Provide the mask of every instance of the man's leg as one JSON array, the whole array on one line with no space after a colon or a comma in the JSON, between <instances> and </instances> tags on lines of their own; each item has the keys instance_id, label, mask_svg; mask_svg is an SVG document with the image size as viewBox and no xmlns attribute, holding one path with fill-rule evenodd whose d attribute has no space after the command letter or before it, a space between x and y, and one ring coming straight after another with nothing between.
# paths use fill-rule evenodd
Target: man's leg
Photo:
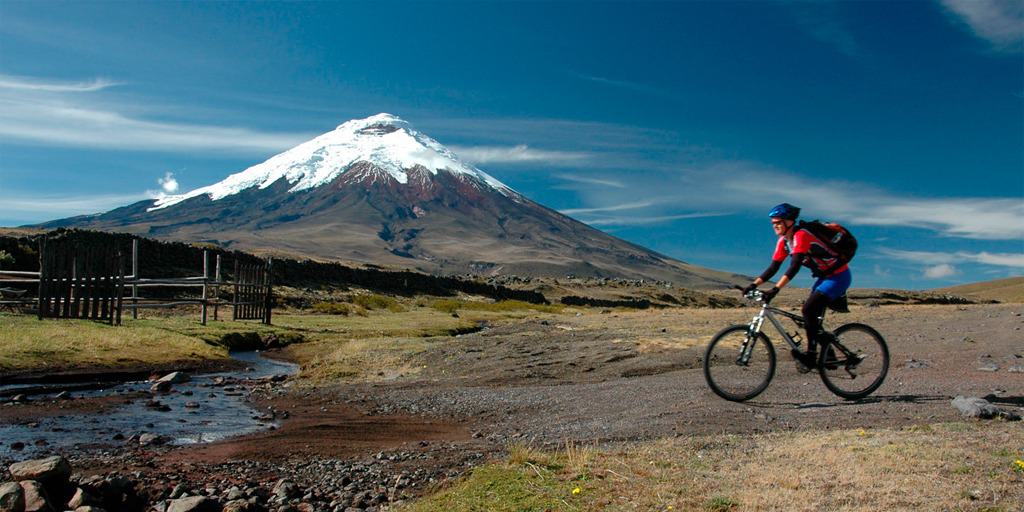
<instances>
[{"instance_id":1,"label":"man's leg","mask_svg":"<svg viewBox=\"0 0 1024 512\"><path fill-rule=\"evenodd\" d=\"M808 342L807 349L808 353L812 353L817 351L817 339L822 326L821 322L821 318L832 299L822 292L815 290L810 295L803 305L802 312L804 319Z\"/></svg>"}]
</instances>

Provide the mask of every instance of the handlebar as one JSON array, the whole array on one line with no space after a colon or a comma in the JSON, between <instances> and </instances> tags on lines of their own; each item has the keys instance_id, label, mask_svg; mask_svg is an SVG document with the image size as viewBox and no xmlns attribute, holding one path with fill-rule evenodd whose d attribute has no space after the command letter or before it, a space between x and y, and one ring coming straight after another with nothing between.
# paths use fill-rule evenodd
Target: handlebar
<instances>
[{"instance_id":1,"label":"handlebar","mask_svg":"<svg viewBox=\"0 0 1024 512\"><path fill-rule=\"evenodd\" d=\"M744 297L748 299L753 300L760 302L763 301L763 292L757 289L754 289L749 292L744 294ZM734 288L740 291L744 291L744 287L739 286L734 284Z\"/></svg>"}]
</instances>

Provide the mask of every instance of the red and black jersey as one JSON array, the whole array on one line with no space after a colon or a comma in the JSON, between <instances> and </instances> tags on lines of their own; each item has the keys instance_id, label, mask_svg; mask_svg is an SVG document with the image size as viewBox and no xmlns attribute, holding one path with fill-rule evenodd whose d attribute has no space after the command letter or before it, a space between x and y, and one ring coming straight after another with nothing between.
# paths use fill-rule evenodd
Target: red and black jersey
<instances>
[{"instance_id":1,"label":"red and black jersey","mask_svg":"<svg viewBox=\"0 0 1024 512\"><path fill-rule=\"evenodd\" d=\"M827 277L838 274L848 269L848 265L844 264L827 275L822 275L838 261L838 254L831 250L827 244L807 230L799 229L793 235L792 241L788 240L785 236L779 237L772 260L776 262L782 262L791 254L806 254L804 265L811 269L815 275Z\"/></svg>"}]
</instances>

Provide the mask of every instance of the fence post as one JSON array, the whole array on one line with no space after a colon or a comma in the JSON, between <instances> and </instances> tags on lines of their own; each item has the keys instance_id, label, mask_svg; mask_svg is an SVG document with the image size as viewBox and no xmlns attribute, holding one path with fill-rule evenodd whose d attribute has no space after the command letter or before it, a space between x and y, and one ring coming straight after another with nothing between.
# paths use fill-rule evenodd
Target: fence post
<instances>
[{"instance_id":1,"label":"fence post","mask_svg":"<svg viewBox=\"0 0 1024 512\"><path fill-rule=\"evenodd\" d=\"M237 320L238 313L239 285L239 261L236 257L234 268L234 276L233 274L234 285L232 303L233 301L232 316L232 321Z\"/></svg>"},{"instance_id":2,"label":"fence post","mask_svg":"<svg viewBox=\"0 0 1024 512\"><path fill-rule=\"evenodd\" d=\"M209 273L208 264L208 252L203 249L203 275L202 298L201 324L205 326L207 323L207 299L208 293L207 293Z\"/></svg>"},{"instance_id":3,"label":"fence post","mask_svg":"<svg viewBox=\"0 0 1024 512\"><path fill-rule=\"evenodd\" d=\"M137 282L139 278L138 253L138 240L136 237L132 242L132 266L131 275L133 282ZM132 301L133 305L138 305L138 288L136 284L133 284L131 292L132 294ZM138 307L132 307L132 319L138 319Z\"/></svg>"},{"instance_id":4,"label":"fence post","mask_svg":"<svg viewBox=\"0 0 1024 512\"><path fill-rule=\"evenodd\" d=\"M215 274L214 279L215 283L214 288L214 310L213 317L216 322L218 320L219 306L219 290L221 278L221 255L217 254L215 257Z\"/></svg>"},{"instance_id":5,"label":"fence post","mask_svg":"<svg viewBox=\"0 0 1024 512\"><path fill-rule=\"evenodd\" d=\"M43 305L44 301L44 289L45 269L44 265L45 243L46 238L44 235L39 242L39 266L40 270L39 281L37 296L37 317L40 322L43 318L44 309Z\"/></svg>"},{"instance_id":6,"label":"fence post","mask_svg":"<svg viewBox=\"0 0 1024 512\"><path fill-rule=\"evenodd\" d=\"M265 292L264 319L263 323L269 325L271 324L271 315L273 301L272 294L272 258L267 258L265 281L266 285Z\"/></svg>"}]
</instances>

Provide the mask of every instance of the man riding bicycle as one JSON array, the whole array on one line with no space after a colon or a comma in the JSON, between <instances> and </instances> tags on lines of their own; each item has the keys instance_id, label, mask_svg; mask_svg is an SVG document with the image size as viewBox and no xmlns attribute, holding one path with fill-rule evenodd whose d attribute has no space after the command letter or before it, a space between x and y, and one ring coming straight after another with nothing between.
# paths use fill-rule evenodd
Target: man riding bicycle
<instances>
[{"instance_id":1,"label":"man riding bicycle","mask_svg":"<svg viewBox=\"0 0 1024 512\"><path fill-rule=\"evenodd\" d=\"M802 308L808 343L807 351L803 354L794 348L793 355L803 367L800 371L807 371L815 366L817 358L817 345L827 346L829 340L821 338L826 335L822 330L821 319L828 305L840 303L851 283L851 274L847 264L842 264L835 268L840 257L828 245L806 229L802 229L797 222L801 209L786 202L773 207L769 213L773 230L779 236L771 263L765 271L742 291L745 295L773 277L779 271L788 254L791 260L789 267L773 288L763 292L763 300L769 303L796 275L802 266L807 266L817 278Z\"/></svg>"}]
</instances>

